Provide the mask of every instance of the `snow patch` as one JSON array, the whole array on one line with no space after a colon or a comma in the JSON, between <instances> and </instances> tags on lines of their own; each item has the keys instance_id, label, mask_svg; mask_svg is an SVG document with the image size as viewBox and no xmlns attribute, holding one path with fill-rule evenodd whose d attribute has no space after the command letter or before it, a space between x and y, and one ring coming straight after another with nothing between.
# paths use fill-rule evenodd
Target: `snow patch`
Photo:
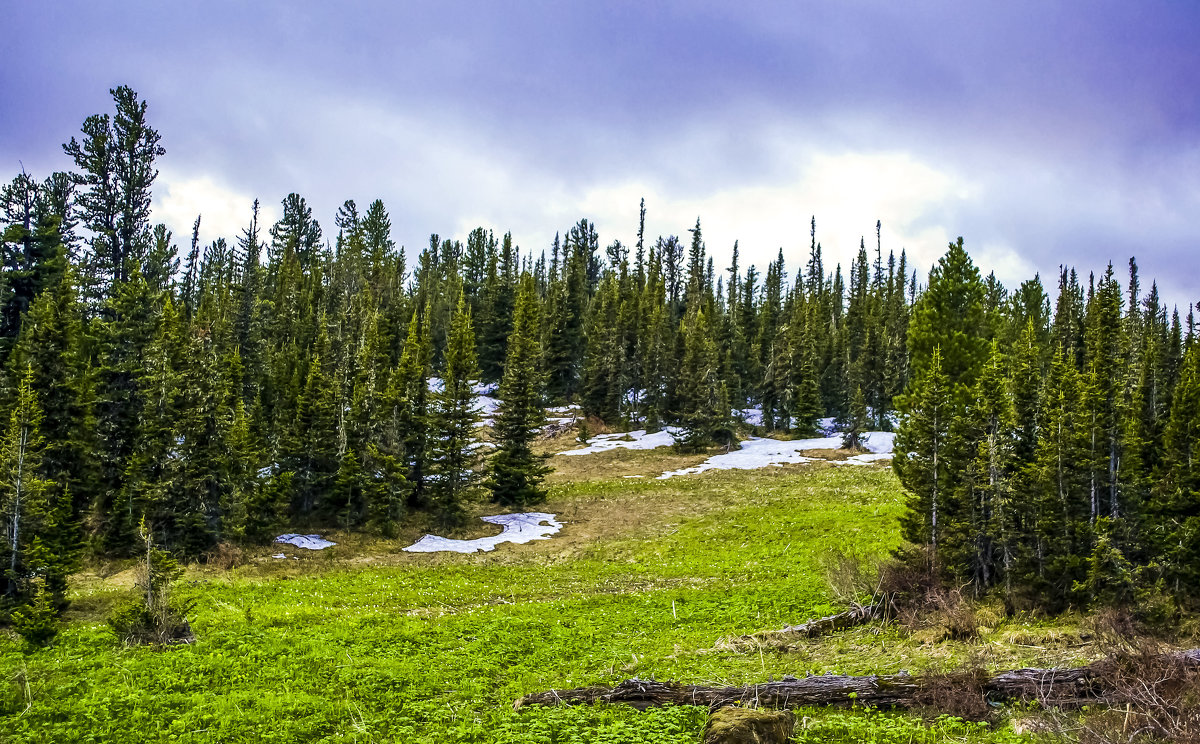
<instances>
[{"instance_id":1,"label":"snow patch","mask_svg":"<svg viewBox=\"0 0 1200 744\"><path fill-rule=\"evenodd\" d=\"M864 465L883 460L890 460L892 457L891 453L866 453L857 455L838 461L830 461L835 465L844 465L848 464L855 465Z\"/></svg>"},{"instance_id":2,"label":"snow patch","mask_svg":"<svg viewBox=\"0 0 1200 744\"><path fill-rule=\"evenodd\" d=\"M754 437L742 441L740 449L714 456L696 466L663 473L657 479L665 479L680 475L694 474L714 469L728 470L733 469L749 470L792 463L821 462L821 458L806 457L799 453L809 450L836 449L841 448L842 440L840 435L823 437L785 441ZM882 432L868 432L863 436L868 453L854 456L834 463L864 464L890 458L894 434Z\"/></svg>"},{"instance_id":3,"label":"snow patch","mask_svg":"<svg viewBox=\"0 0 1200 744\"><path fill-rule=\"evenodd\" d=\"M874 454L885 454L889 455L893 452L895 437L895 432L883 432L873 431L864 433L862 441L864 448Z\"/></svg>"},{"instance_id":4,"label":"snow patch","mask_svg":"<svg viewBox=\"0 0 1200 744\"><path fill-rule=\"evenodd\" d=\"M485 423L489 423L499 409L500 402L497 398L486 395L479 395L475 401L475 406L479 411Z\"/></svg>"},{"instance_id":5,"label":"snow patch","mask_svg":"<svg viewBox=\"0 0 1200 744\"><path fill-rule=\"evenodd\" d=\"M563 451L557 454L564 455L583 455L599 453L615 449L648 450L675 444L673 434L680 430L676 427L667 427L660 431L650 434L643 430L637 430L626 433L617 433L596 435L588 441L588 446L579 449Z\"/></svg>"},{"instance_id":6,"label":"snow patch","mask_svg":"<svg viewBox=\"0 0 1200 744\"><path fill-rule=\"evenodd\" d=\"M546 513L519 513L481 517L482 521L503 526L503 530L499 535L471 540L458 540L427 534L415 543L402 549L408 552L454 552L467 554L479 551L492 551L497 544L508 542L523 544L535 540L544 540L561 529L563 525L556 520L554 514Z\"/></svg>"},{"instance_id":7,"label":"snow patch","mask_svg":"<svg viewBox=\"0 0 1200 744\"><path fill-rule=\"evenodd\" d=\"M472 382L472 391L475 395L484 396L492 396L496 394L498 390L498 384L494 383Z\"/></svg>"},{"instance_id":8,"label":"snow patch","mask_svg":"<svg viewBox=\"0 0 1200 744\"><path fill-rule=\"evenodd\" d=\"M771 439L752 437L741 442L741 449L714 456L696 466L663 473L657 479L667 479L675 476L699 473L713 469L727 470L732 469L748 470L789 463L801 463L815 461L798 453L802 450L807 449L823 448L818 446L800 446L807 442L821 441L823 440L806 440L782 441Z\"/></svg>"},{"instance_id":9,"label":"snow patch","mask_svg":"<svg viewBox=\"0 0 1200 744\"><path fill-rule=\"evenodd\" d=\"M746 424L752 426L762 426L762 411L761 407L753 407L739 410L735 408L733 412L735 416L740 418Z\"/></svg>"},{"instance_id":10,"label":"snow patch","mask_svg":"<svg viewBox=\"0 0 1200 744\"><path fill-rule=\"evenodd\" d=\"M310 535L286 534L275 538L274 542L288 544L301 548L312 550L321 550L336 545L336 543L325 540L319 535Z\"/></svg>"}]
</instances>

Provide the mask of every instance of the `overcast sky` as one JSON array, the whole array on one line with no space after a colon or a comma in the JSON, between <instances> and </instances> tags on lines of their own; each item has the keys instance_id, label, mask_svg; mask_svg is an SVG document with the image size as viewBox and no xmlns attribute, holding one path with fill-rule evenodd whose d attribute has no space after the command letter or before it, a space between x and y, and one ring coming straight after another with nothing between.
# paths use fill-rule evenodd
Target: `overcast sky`
<instances>
[{"instance_id":1,"label":"overcast sky","mask_svg":"<svg viewBox=\"0 0 1200 744\"><path fill-rule=\"evenodd\" d=\"M883 221L883 250L905 248L923 273L958 234L979 265L1012 286L1039 270L1051 291L1060 262L1099 272L1110 259L1123 277L1130 254L1171 300L1184 305L1200 296L1200 2L1104 1L733 3L702 2L250 2L35 2L0 0L6 28L0 80L0 176L8 180L22 168L39 177L71 166L60 149L89 114L112 111L108 89L127 83L149 102L149 119L163 136L153 218L168 223L183 246L195 216L202 213L202 240L237 235L258 196L272 220L287 192L301 193L331 236L333 214L342 201L383 199L392 216L395 239L413 255L434 232L461 239L475 225L511 232L522 250L540 252L582 216L596 221L602 242L635 240L639 199L646 198L648 234L683 234L700 217L707 246L723 268L736 238L745 263L765 264L782 247L791 272L807 258L809 218L814 214L828 264L848 264L862 236L873 246L876 219Z\"/></svg>"}]
</instances>

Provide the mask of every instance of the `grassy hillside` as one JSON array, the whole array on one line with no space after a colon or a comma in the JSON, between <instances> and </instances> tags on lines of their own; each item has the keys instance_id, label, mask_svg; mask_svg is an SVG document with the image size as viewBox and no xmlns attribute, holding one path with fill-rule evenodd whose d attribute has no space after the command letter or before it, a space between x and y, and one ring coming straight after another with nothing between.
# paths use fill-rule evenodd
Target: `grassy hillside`
<instances>
[{"instance_id":1,"label":"grassy hillside","mask_svg":"<svg viewBox=\"0 0 1200 744\"><path fill-rule=\"evenodd\" d=\"M106 607L128 590L127 574L79 577L70 623L53 648L27 654L14 636L0 636L0 741L696 742L706 711L689 707L638 712L621 707L511 710L522 693L642 677L702 683L747 683L785 674L886 672L951 665L971 656L994 665L1065 661L1088 652L1063 639L1065 631L1028 622L996 623L970 646L873 626L786 652L734 652L719 644L723 637L774 628L839 609L824 576L834 550L877 558L898 543L899 488L889 468L817 465L705 474L662 481L623 477L607 455L564 459L545 511L556 512L567 526L550 540L473 555L400 553L415 533L391 543L340 537L338 547L299 559L272 560L269 548L234 570L192 569L179 590L197 601L193 622L197 644L166 649L120 647L101 620ZM943 719L930 724L901 714L801 710L799 741L1017 741L1011 729ZM628 474L673 468L686 459L661 452L621 453Z\"/></svg>"}]
</instances>

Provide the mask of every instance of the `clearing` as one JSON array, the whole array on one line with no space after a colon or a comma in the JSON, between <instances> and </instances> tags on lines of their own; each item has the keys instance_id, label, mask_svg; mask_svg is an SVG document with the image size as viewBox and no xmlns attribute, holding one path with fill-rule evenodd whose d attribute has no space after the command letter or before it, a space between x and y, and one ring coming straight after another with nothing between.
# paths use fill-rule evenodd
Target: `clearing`
<instances>
[{"instance_id":1,"label":"clearing","mask_svg":"<svg viewBox=\"0 0 1200 744\"><path fill-rule=\"evenodd\" d=\"M737 649L723 639L795 623L844 608L825 580L840 550L870 561L898 545L902 493L886 463L840 468L823 461L753 470L716 470L662 480L654 476L702 464L708 458L650 449L555 458L550 499L538 510L556 515L564 528L546 540L498 545L492 553L410 553L400 551L427 531L415 524L391 541L334 531L323 535L338 544L318 552L292 550L297 560L272 560L278 545L257 549L236 568L191 567L179 591L197 603L192 619L196 645L164 649L120 647L101 619L131 584L126 566L95 567L75 580L69 622L53 648L26 654L14 635L0 635L0 732L4 741L523 742L695 742L707 711L689 706L639 712L620 706L512 709L513 701L525 693L640 677L711 684L746 684L788 674L894 672L946 668L970 658L994 668L1083 662L1098 655L1072 620L1043 621L985 616L981 638L967 644L876 625L801 643L787 652ZM898 713L798 710L798 742L1028 741L1005 723L993 727L946 718L931 722ZM480 503L461 539L494 535L497 528L474 519L498 510Z\"/></svg>"}]
</instances>

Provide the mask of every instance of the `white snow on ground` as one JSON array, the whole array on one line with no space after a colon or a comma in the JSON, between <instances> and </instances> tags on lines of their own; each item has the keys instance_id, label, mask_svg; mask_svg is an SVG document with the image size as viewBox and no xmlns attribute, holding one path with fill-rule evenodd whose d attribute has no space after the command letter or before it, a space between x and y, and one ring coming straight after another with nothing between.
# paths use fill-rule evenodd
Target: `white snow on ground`
<instances>
[{"instance_id":1,"label":"white snow on ground","mask_svg":"<svg viewBox=\"0 0 1200 744\"><path fill-rule=\"evenodd\" d=\"M844 460L830 462L834 465L864 465L883 460L890 460L893 456L889 453L867 453L849 457Z\"/></svg>"},{"instance_id":2,"label":"white snow on ground","mask_svg":"<svg viewBox=\"0 0 1200 744\"><path fill-rule=\"evenodd\" d=\"M870 453L879 454L891 454L893 450L895 437L895 432L868 432L864 434L863 441L864 446Z\"/></svg>"},{"instance_id":3,"label":"white snow on ground","mask_svg":"<svg viewBox=\"0 0 1200 744\"><path fill-rule=\"evenodd\" d=\"M645 450L674 445L675 441L672 434L679 430L675 427L667 427L661 431L649 434L644 430L637 430L626 433L603 434L592 437L588 442L588 446L579 449L563 451L557 454L564 455L580 455L593 454L619 448L637 450Z\"/></svg>"},{"instance_id":4,"label":"white snow on ground","mask_svg":"<svg viewBox=\"0 0 1200 744\"><path fill-rule=\"evenodd\" d=\"M556 520L554 514L546 513L519 513L480 517L483 521L503 526L503 530L499 535L471 540L458 540L427 534L415 543L402 549L408 552L453 552L469 554L478 551L492 551L497 544L508 542L523 544L535 540L544 540L561 529L563 525Z\"/></svg>"},{"instance_id":5,"label":"white snow on ground","mask_svg":"<svg viewBox=\"0 0 1200 744\"><path fill-rule=\"evenodd\" d=\"M275 538L274 542L288 544L301 548L312 550L321 550L336 545L336 543L325 540L319 535L310 535L286 534Z\"/></svg>"},{"instance_id":6,"label":"white snow on ground","mask_svg":"<svg viewBox=\"0 0 1200 744\"><path fill-rule=\"evenodd\" d=\"M825 448L823 445L797 446L804 443L824 440L806 440L782 441L771 439L752 437L741 442L741 449L714 456L696 466L663 473L657 479L667 479L675 476L699 473L712 469L757 469L773 465L810 462L815 460L798 454L803 449Z\"/></svg>"},{"instance_id":7,"label":"white snow on ground","mask_svg":"<svg viewBox=\"0 0 1200 744\"><path fill-rule=\"evenodd\" d=\"M866 432L863 437L862 444L868 452L850 457L841 461L833 461L834 465L851 464L868 464L884 460L891 460L895 437L895 432Z\"/></svg>"},{"instance_id":8,"label":"white snow on ground","mask_svg":"<svg viewBox=\"0 0 1200 744\"><path fill-rule=\"evenodd\" d=\"M754 407L739 410L734 408L733 413L748 425L753 426L762 426L762 411L761 407Z\"/></svg>"},{"instance_id":9,"label":"white snow on ground","mask_svg":"<svg viewBox=\"0 0 1200 744\"><path fill-rule=\"evenodd\" d=\"M713 469L757 469L775 465L820 461L821 458L805 457L799 453L806 450L836 449L841 447L841 435L786 441L753 437L741 442L741 449L714 456L696 466L663 473L657 479L666 479L674 476L698 473ZM881 432L870 432L865 435L866 445L870 453L851 457L844 461L856 464L864 464L877 460L889 458L894 434Z\"/></svg>"},{"instance_id":10,"label":"white snow on ground","mask_svg":"<svg viewBox=\"0 0 1200 744\"><path fill-rule=\"evenodd\" d=\"M500 401L492 396L481 395L476 398L476 406L480 411L482 418L485 423L490 423L499 408Z\"/></svg>"},{"instance_id":11,"label":"white snow on ground","mask_svg":"<svg viewBox=\"0 0 1200 744\"><path fill-rule=\"evenodd\" d=\"M500 402L495 396L499 387L494 383L472 382L472 391L475 396L474 408L481 415L481 423L490 425L498 409ZM441 378L431 377L427 381L428 390L433 393L441 393L444 389L444 382Z\"/></svg>"}]
</instances>

